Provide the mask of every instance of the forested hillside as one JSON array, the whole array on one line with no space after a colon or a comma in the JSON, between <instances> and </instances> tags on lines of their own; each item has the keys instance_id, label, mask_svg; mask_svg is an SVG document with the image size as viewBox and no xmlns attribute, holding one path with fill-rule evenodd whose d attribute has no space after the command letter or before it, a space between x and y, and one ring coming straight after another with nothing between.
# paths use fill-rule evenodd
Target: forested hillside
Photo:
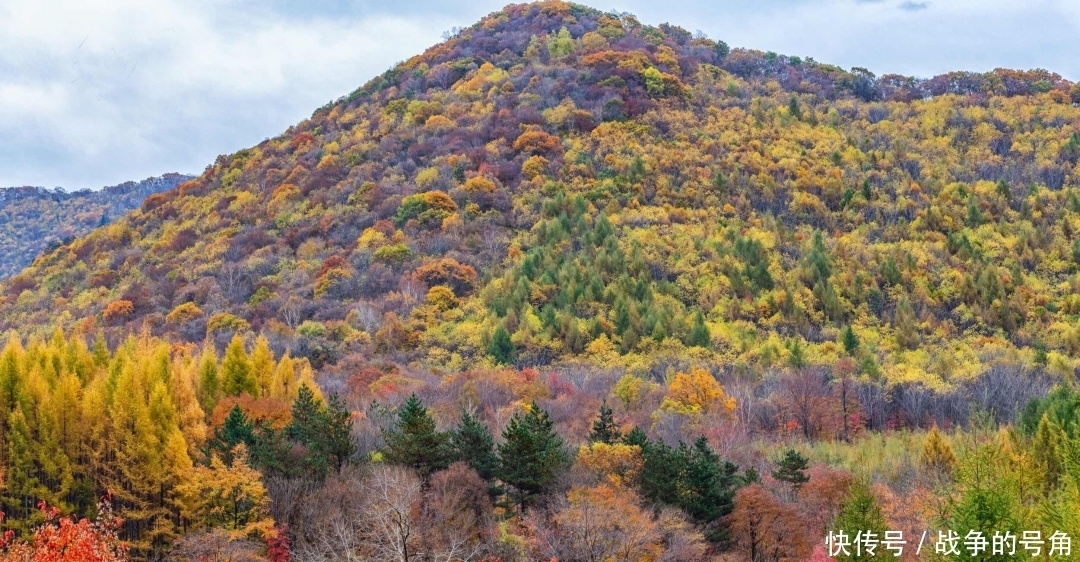
<instances>
[{"instance_id":1,"label":"forested hillside","mask_svg":"<svg viewBox=\"0 0 1080 562\"><path fill-rule=\"evenodd\" d=\"M171 189L193 177L174 173L136 182L128 182L96 191L84 190L69 192L59 189L49 190L37 187L22 187L0 188L0 277L10 277L28 266L43 251L50 251L88 233L94 229L117 220L129 211L138 207L147 196Z\"/></svg>"},{"instance_id":2,"label":"forested hillside","mask_svg":"<svg viewBox=\"0 0 1080 562\"><path fill-rule=\"evenodd\" d=\"M507 9L396 68L281 136L219 160L197 179L147 199L135 214L59 248L3 286L0 321L7 326L90 323L122 330L148 323L154 332L200 342L208 332L267 331L279 350L291 346L322 366L354 353L407 357L433 368L456 370L478 362L541 365L572 356L647 372L665 357L692 355L748 371L780 365L797 344L808 362L832 362L850 353L860 372L892 381L921 380L941 390L972 377L1000 357L1071 373L1080 342L1076 329L1080 202L1075 181L1080 142L1069 83L1046 71L955 74L924 81L835 68L815 61L726 47L671 26L653 27L578 7L551 3ZM857 345L846 351L840 336L850 330Z\"/></svg>"},{"instance_id":3,"label":"forested hillside","mask_svg":"<svg viewBox=\"0 0 1080 562\"><path fill-rule=\"evenodd\" d=\"M811 59L737 48L687 31L558 1L507 6L259 145L220 157L198 178L149 197L132 214L59 246L0 285L0 326L37 339L10 343L0 369L2 398L4 498L9 527L25 532L40 521L32 497L88 517L107 488L127 526L116 531L137 556L163 554L194 561L208 543L269 557L287 547L297 560L827 560L820 540L829 530L902 530L913 541L926 530L1080 533L1076 371L1080 363L1080 88L1048 71L957 72L928 79L843 69ZM156 429L135 446L158 491L117 487L113 466L140 465L100 440L86 422L91 449L72 448L69 470L49 464L56 424L48 416L67 370L76 373L83 412L119 437L134 414ZM190 503L207 494L213 471L259 471L270 507L227 521ZM18 469L20 411L30 434L45 445Z\"/></svg>"}]
</instances>

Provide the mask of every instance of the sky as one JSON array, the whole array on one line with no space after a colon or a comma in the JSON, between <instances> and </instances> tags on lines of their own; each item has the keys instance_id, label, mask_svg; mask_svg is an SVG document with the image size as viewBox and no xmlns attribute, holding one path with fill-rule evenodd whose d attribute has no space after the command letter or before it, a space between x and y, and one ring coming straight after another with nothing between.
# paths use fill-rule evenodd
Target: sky
<instances>
[{"instance_id":1,"label":"sky","mask_svg":"<svg viewBox=\"0 0 1080 562\"><path fill-rule=\"evenodd\" d=\"M316 108L347 94L395 64L440 41L445 29L468 26L504 5L506 1L228 0L0 0L0 186L35 186L93 189L171 172L199 174L218 156L257 144L311 115ZM1047 68L1071 80L1080 79L1080 59L1074 55L1080 23L1080 2L1071 0L651 0L591 0L584 3L599 9L635 13L644 24L671 23L732 45L806 57L848 68L863 66L878 74L895 73L927 77L953 70L987 71L996 68Z\"/></svg>"}]
</instances>

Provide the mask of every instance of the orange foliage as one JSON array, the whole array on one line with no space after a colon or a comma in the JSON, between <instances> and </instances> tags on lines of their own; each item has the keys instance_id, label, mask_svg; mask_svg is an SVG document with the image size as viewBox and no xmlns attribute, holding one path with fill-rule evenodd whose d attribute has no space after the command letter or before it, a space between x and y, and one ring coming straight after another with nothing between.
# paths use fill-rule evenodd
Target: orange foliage
<instances>
[{"instance_id":1,"label":"orange foliage","mask_svg":"<svg viewBox=\"0 0 1080 562\"><path fill-rule=\"evenodd\" d=\"M118 300L110 303L106 306L104 313L104 320L109 321L130 317L134 312L134 307L132 302L128 300Z\"/></svg>"},{"instance_id":2,"label":"orange foliage","mask_svg":"<svg viewBox=\"0 0 1080 562\"><path fill-rule=\"evenodd\" d=\"M35 529L31 538L25 542L11 543L12 535L10 531L0 540L0 562L123 562L128 560L127 548L118 540L117 531L121 524L121 519L113 515L110 501L107 497L98 503L98 519L94 522L84 518L74 522L70 517L59 517L59 509L40 503L39 507L46 520L44 524Z\"/></svg>"},{"instance_id":3,"label":"orange foliage","mask_svg":"<svg viewBox=\"0 0 1080 562\"><path fill-rule=\"evenodd\" d=\"M512 147L516 150L537 154L551 152L560 145L559 138L536 128L530 128L523 132L514 142Z\"/></svg>"},{"instance_id":4,"label":"orange foliage","mask_svg":"<svg viewBox=\"0 0 1080 562\"><path fill-rule=\"evenodd\" d=\"M282 400L266 397L256 399L246 392L236 396L228 396L223 398L216 404L210 417L210 423L212 427L218 427L222 425L233 407L238 405L249 420L259 425L264 425L278 429L285 427L291 420L291 405Z\"/></svg>"}]
</instances>

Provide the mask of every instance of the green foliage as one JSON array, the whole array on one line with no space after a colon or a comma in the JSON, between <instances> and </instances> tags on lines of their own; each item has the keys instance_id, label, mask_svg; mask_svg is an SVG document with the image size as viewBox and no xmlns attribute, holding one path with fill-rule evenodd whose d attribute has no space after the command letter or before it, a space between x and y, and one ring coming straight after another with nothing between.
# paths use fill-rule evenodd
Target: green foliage
<instances>
[{"instance_id":1,"label":"green foliage","mask_svg":"<svg viewBox=\"0 0 1080 562\"><path fill-rule=\"evenodd\" d=\"M848 325L844 330L842 334L842 344L846 353L851 356L855 356L859 348L860 343L851 325Z\"/></svg>"},{"instance_id":2,"label":"green foliage","mask_svg":"<svg viewBox=\"0 0 1080 562\"><path fill-rule=\"evenodd\" d=\"M681 507L697 522L707 527L710 540L723 541L727 532L717 523L725 516L731 513L734 508L733 499L739 480L737 466L723 460L710 448L706 439L701 437L688 447L683 441L674 449L661 442L652 442L644 439L644 435L630 432L627 443L642 446L644 461L640 482L642 496L655 503Z\"/></svg>"},{"instance_id":3,"label":"green foliage","mask_svg":"<svg viewBox=\"0 0 1080 562\"><path fill-rule=\"evenodd\" d=\"M325 476L330 470L338 470L351 458L355 451L355 446L351 438L351 416L340 397L334 393L324 405L306 384L299 387L298 395L292 406L292 419L284 430L284 436L305 448L304 471L320 478Z\"/></svg>"},{"instance_id":4,"label":"green foliage","mask_svg":"<svg viewBox=\"0 0 1080 562\"><path fill-rule=\"evenodd\" d=\"M876 497L868 485L860 479L856 479L849 488L847 496L842 505L840 511L831 527L835 531L844 531L847 536L853 538L862 533L873 532L880 538L885 537L885 531L890 529L888 521ZM837 562L860 561L876 559L864 550L851 548L849 555L841 555L836 557Z\"/></svg>"},{"instance_id":5,"label":"green foliage","mask_svg":"<svg viewBox=\"0 0 1080 562\"><path fill-rule=\"evenodd\" d=\"M809 481L809 477L805 472L809 465L808 460L794 449L788 449L777 463L777 470L772 472L772 475L776 480L790 484L793 490L796 494L803 484Z\"/></svg>"},{"instance_id":6,"label":"green foliage","mask_svg":"<svg viewBox=\"0 0 1080 562\"><path fill-rule=\"evenodd\" d=\"M523 510L538 500L540 496L554 485L559 474L566 467L570 460L562 439L555 431L547 412L533 405L524 412L515 412L502 434L504 442L498 446L499 460L498 477L512 488L511 499Z\"/></svg>"},{"instance_id":7,"label":"green foliage","mask_svg":"<svg viewBox=\"0 0 1080 562\"><path fill-rule=\"evenodd\" d=\"M499 459L495 451L494 439L487 427L476 417L467 412L462 412L462 417L457 427L450 433L450 443L456 460L464 461L484 479L490 481L494 479L499 467Z\"/></svg>"},{"instance_id":8,"label":"green foliage","mask_svg":"<svg viewBox=\"0 0 1080 562\"><path fill-rule=\"evenodd\" d=\"M607 404L606 399L600 407L598 419L594 421L588 438L590 443L596 443L615 444L622 440L622 435L618 425L614 422L614 415L612 410Z\"/></svg>"},{"instance_id":9,"label":"green foliage","mask_svg":"<svg viewBox=\"0 0 1080 562\"><path fill-rule=\"evenodd\" d=\"M411 467L424 479L434 472L446 468L453 458L454 452L451 446L451 434L436 430L435 422L416 395L412 394L398 410L395 427L386 431L383 436L386 444L385 455L387 461Z\"/></svg>"},{"instance_id":10,"label":"green foliage","mask_svg":"<svg viewBox=\"0 0 1080 562\"><path fill-rule=\"evenodd\" d=\"M504 326L499 325L492 336L488 350L490 355L494 358L497 363L508 365L513 364L515 359L516 350L508 332Z\"/></svg>"},{"instance_id":11,"label":"green foliage","mask_svg":"<svg viewBox=\"0 0 1080 562\"><path fill-rule=\"evenodd\" d=\"M567 28L563 27L557 33L550 37L547 44L550 57L556 59L565 57L573 52L575 48L574 42Z\"/></svg>"},{"instance_id":12,"label":"green foliage","mask_svg":"<svg viewBox=\"0 0 1080 562\"><path fill-rule=\"evenodd\" d=\"M694 315L692 328L685 343L689 346L695 346L705 348L711 347L711 337L708 329L704 322L704 317L700 311Z\"/></svg>"},{"instance_id":13,"label":"green foliage","mask_svg":"<svg viewBox=\"0 0 1080 562\"><path fill-rule=\"evenodd\" d=\"M258 440L256 433L255 423L248 419L239 405L234 405L221 426L214 429L213 437L209 443L209 451L206 458L208 462L212 455L217 455L227 464L232 464L234 459L233 453L238 445L243 445L247 451L251 451L257 447Z\"/></svg>"},{"instance_id":14,"label":"green foliage","mask_svg":"<svg viewBox=\"0 0 1080 562\"><path fill-rule=\"evenodd\" d=\"M1075 438L1080 437L1080 393L1070 384L1063 383L1054 387L1046 397L1033 399L1026 405L1020 416L1019 427L1024 433L1030 436L1035 436L1045 416L1048 422L1064 431L1069 438Z\"/></svg>"}]
</instances>

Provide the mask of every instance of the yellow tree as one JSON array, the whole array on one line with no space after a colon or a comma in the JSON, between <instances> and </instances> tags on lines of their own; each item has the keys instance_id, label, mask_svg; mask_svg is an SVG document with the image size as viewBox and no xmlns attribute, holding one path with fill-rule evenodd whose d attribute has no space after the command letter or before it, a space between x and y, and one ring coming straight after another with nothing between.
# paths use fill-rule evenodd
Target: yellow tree
<instances>
[{"instance_id":1,"label":"yellow tree","mask_svg":"<svg viewBox=\"0 0 1080 562\"><path fill-rule=\"evenodd\" d=\"M239 535L264 538L273 532L274 523L269 514L269 497L262 483L261 474L248 465L246 448L241 444L232 450L233 462L228 466L216 455L212 456L209 466L198 466L193 469L191 479L177 487L184 509L185 516L196 528L223 529Z\"/></svg>"},{"instance_id":2,"label":"yellow tree","mask_svg":"<svg viewBox=\"0 0 1080 562\"><path fill-rule=\"evenodd\" d=\"M667 392L660 406L661 410L690 415L717 413L730 416L735 408L735 399L727 395L723 387L707 370L697 367L692 367L689 374L681 372L677 373L670 383Z\"/></svg>"}]
</instances>

